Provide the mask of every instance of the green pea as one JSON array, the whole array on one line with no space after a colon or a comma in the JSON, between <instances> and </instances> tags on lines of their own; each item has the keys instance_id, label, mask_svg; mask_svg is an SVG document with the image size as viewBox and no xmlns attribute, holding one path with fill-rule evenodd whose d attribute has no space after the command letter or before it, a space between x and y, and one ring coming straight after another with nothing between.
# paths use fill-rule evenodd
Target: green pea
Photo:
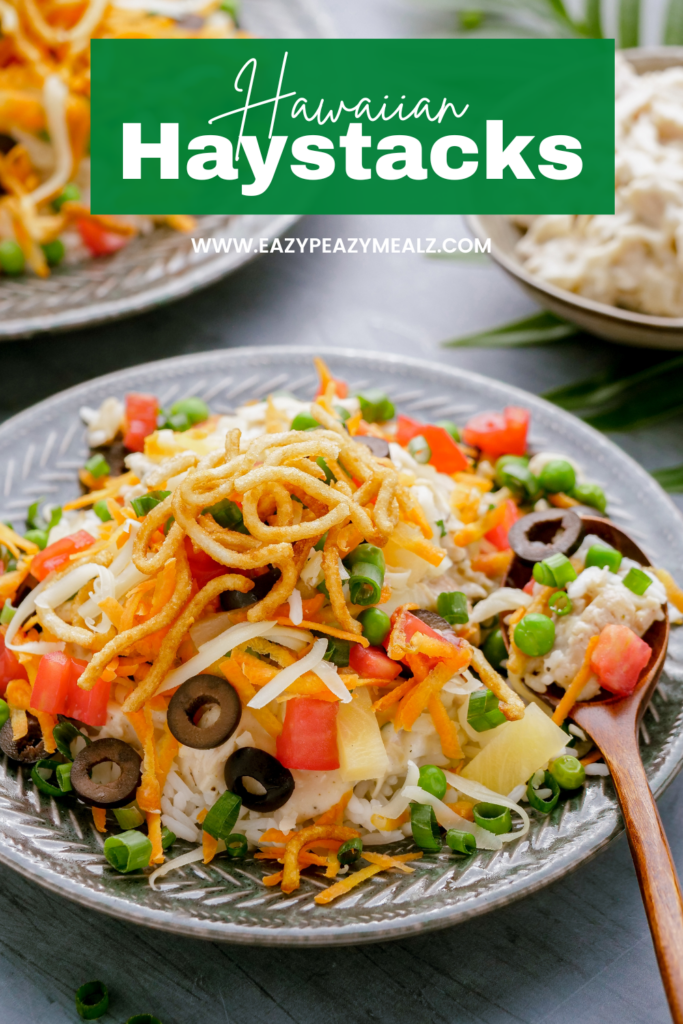
<instances>
[{"instance_id":1,"label":"green pea","mask_svg":"<svg viewBox=\"0 0 683 1024\"><path fill-rule=\"evenodd\" d=\"M320 425L309 412L302 412L297 414L292 421L290 429L295 430L303 431L320 428Z\"/></svg>"},{"instance_id":2,"label":"green pea","mask_svg":"<svg viewBox=\"0 0 683 1024\"><path fill-rule=\"evenodd\" d=\"M575 487L576 481L575 470L567 460L561 459L553 459L546 464L540 474L539 481L541 488L551 493L557 493L561 492L568 493Z\"/></svg>"},{"instance_id":3,"label":"green pea","mask_svg":"<svg viewBox=\"0 0 683 1024\"><path fill-rule=\"evenodd\" d=\"M46 530L38 529L31 529L26 532L25 539L31 541L37 545L40 550L44 550L47 545L48 539L48 533Z\"/></svg>"},{"instance_id":4,"label":"green pea","mask_svg":"<svg viewBox=\"0 0 683 1024\"><path fill-rule=\"evenodd\" d=\"M15 275L22 273L25 268L25 258L22 250L18 243L12 239L5 239L0 244L0 267L6 274Z\"/></svg>"},{"instance_id":5,"label":"green pea","mask_svg":"<svg viewBox=\"0 0 683 1024\"><path fill-rule=\"evenodd\" d=\"M491 666L497 670L500 669L502 661L508 657L508 654L503 637L502 630L496 627L489 635L483 645L482 650L487 660Z\"/></svg>"},{"instance_id":6,"label":"green pea","mask_svg":"<svg viewBox=\"0 0 683 1024\"><path fill-rule=\"evenodd\" d=\"M547 616L539 613L529 613L515 626L514 635L514 641L521 652L530 657L537 657L547 655L552 648L555 640L555 628L553 620Z\"/></svg>"},{"instance_id":7,"label":"green pea","mask_svg":"<svg viewBox=\"0 0 683 1024\"><path fill-rule=\"evenodd\" d=\"M599 485L591 483L583 483L575 486L571 492L571 496L581 503L595 508L602 513L606 511L607 501L604 491Z\"/></svg>"},{"instance_id":8,"label":"green pea","mask_svg":"<svg viewBox=\"0 0 683 1024\"><path fill-rule=\"evenodd\" d=\"M571 755L563 755L554 760L549 771L560 787L565 790L575 790L579 788L584 784L586 776L585 768L577 758Z\"/></svg>"},{"instance_id":9,"label":"green pea","mask_svg":"<svg viewBox=\"0 0 683 1024\"><path fill-rule=\"evenodd\" d=\"M378 608L373 607L365 610L359 615L358 620L361 624L363 628L363 635L372 646L380 646L383 642L391 629L391 621L389 616L385 612Z\"/></svg>"},{"instance_id":10,"label":"green pea","mask_svg":"<svg viewBox=\"0 0 683 1024\"><path fill-rule=\"evenodd\" d=\"M455 423L449 420L440 420L436 422L436 426L443 428L456 442L461 442L461 434L459 429Z\"/></svg>"},{"instance_id":11,"label":"green pea","mask_svg":"<svg viewBox=\"0 0 683 1024\"><path fill-rule=\"evenodd\" d=\"M196 397L189 397L176 402L171 408L171 416L185 416L191 425L203 422L209 417L210 411L206 403L202 400Z\"/></svg>"},{"instance_id":12,"label":"green pea","mask_svg":"<svg viewBox=\"0 0 683 1024\"><path fill-rule=\"evenodd\" d=\"M66 185L60 194L52 200L52 205L58 212L65 202L77 202L81 197L81 193L79 187L73 182Z\"/></svg>"},{"instance_id":13,"label":"green pea","mask_svg":"<svg viewBox=\"0 0 683 1024\"><path fill-rule=\"evenodd\" d=\"M447 781L444 772L438 766L432 765L423 765L420 769L418 785L424 790L440 800L445 796L447 788Z\"/></svg>"},{"instance_id":14,"label":"green pea","mask_svg":"<svg viewBox=\"0 0 683 1024\"><path fill-rule=\"evenodd\" d=\"M63 243L59 238L52 241L41 246L47 262L50 266L56 266L63 260L65 253L65 248Z\"/></svg>"}]
</instances>

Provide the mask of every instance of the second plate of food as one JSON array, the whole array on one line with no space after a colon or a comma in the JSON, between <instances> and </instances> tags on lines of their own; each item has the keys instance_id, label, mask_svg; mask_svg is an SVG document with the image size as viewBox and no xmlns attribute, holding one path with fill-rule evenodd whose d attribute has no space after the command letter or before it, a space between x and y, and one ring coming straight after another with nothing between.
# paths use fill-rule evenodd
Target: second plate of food
<instances>
[{"instance_id":1,"label":"second plate of food","mask_svg":"<svg viewBox=\"0 0 683 1024\"><path fill-rule=\"evenodd\" d=\"M1 675L0 859L35 881L100 911L182 934L264 944L346 943L384 939L447 925L512 901L566 874L617 836L622 825L611 783L589 741L568 719L552 721L542 697L584 672L587 698L600 690L622 694L635 684L650 654L648 639L664 617L683 565L679 514L651 478L612 443L572 417L529 394L466 372L398 358L339 351L314 367L310 348L273 348L194 355L129 369L71 389L19 415L0 428L2 653ZM667 668L642 729L643 755L652 788L661 793L683 760L680 640L674 629ZM644 550L655 570L610 546L590 524L606 513ZM514 552L537 566L524 590L504 580ZM508 662L498 626L504 617L515 640L514 663ZM601 635L589 666L585 664L588 637Z\"/></svg>"}]
</instances>

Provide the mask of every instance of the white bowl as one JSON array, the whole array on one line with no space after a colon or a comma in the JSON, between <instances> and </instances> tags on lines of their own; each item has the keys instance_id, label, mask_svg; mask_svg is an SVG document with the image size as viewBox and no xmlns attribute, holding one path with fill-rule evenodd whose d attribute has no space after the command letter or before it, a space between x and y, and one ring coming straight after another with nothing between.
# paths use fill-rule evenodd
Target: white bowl
<instances>
[{"instance_id":1,"label":"white bowl","mask_svg":"<svg viewBox=\"0 0 683 1024\"><path fill-rule=\"evenodd\" d=\"M466 219L471 232L481 240L491 238L491 256L509 274L514 277L539 305L572 322L597 336L628 345L667 349L683 349L683 317L665 317L642 314L591 300L552 285L531 274L525 269L515 251L515 246L524 233L504 215L470 215ZM633 65L638 73L663 69L673 66L683 65L683 47L652 47L624 51L624 55Z\"/></svg>"}]
</instances>

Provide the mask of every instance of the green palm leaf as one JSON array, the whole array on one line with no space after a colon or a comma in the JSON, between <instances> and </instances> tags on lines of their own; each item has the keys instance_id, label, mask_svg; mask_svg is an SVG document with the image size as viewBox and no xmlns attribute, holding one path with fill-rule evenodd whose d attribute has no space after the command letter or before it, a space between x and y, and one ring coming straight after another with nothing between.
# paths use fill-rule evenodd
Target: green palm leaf
<instances>
[{"instance_id":1,"label":"green palm leaf","mask_svg":"<svg viewBox=\"0 0 683 1024\"><path fill-rule=\"evenodd\" d=\"M501 326L444 342L444 347L480 347L493 348L522 347L545 344L566 339L580 333L580 328L548 312L542 312Z\"/></svg>"}]
</instances>

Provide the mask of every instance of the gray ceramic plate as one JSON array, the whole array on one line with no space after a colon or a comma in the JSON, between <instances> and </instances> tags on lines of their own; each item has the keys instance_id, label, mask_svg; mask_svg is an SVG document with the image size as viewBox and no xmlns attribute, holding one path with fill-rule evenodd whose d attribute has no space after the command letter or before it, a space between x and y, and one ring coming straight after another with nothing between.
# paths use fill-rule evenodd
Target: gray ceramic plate
<instances>
[{"instance_id":1,"label":"gray ceramic plate","mask_svg":"<svg viewBox=\"0 0 683 1024\"><path fill-rule=\"evenodd\" d=\"M503 215L470 215L466 219L472 233L483 241L490 237L493 258L508 274L514 278L534 300L544 307L600 337L625 344L667 349L683 349L683 319L645 315L584 298L550 284L528 273L515 252L515 246L524 233ZM639 73L662 70L666 68L683 64L683 47L654 47L623 51Z\"/></svg>"},{"instance_id":2,"label":"gray ceramic plate","mask_svg":"<svg viewBox=\"0 0 683 1024\"><path fill-rule=\"evenodd\" d=\"M271 240L284 234L300 217L296 214L199 217L191 236L160 227L148 235L137 238L115 255L56 269L46 281L29 274L12 280L4 276L0 282L0 341L33 335L39 332L72 329L109 321L139 313L185 296L214 282L255 257L261 239ZM316 0L242 0L240 21L249 32L258 37L317 37L331 34L330 27ZM200 238L214 237L231 245L229 253L194 253L191 237Z\"/></svg>"},{"instance_id":3,"label":"gray ceramic plate","mask_svg":"<svg viewBox=\"0 0 683 1024\"><path fill-rule=\"evenodd\" d=\"M314 905L313 896L328 883L309 871L300 889L290 897L263 887L261 867L250 859L238 866L223 859L208 867L194 865L168 877L162 892L152 892L143 877L118 876L104 861L101 838L93 829L89 813L66 801L56 802L40 794L15 767L0 763L0 860L47 887L88 906L125 919L190 936L257 944L336 944L375 941L448 925L507 903L560 878L608 844L623 828L610 780L594 777L581 795L556 808L548 818L534 820L529 837L496 853L482 852L467 860L446 853L426 856L416 864L415 874L398 878L382 874L328 907ZM163 403L188 394L204 396L214 411L228 411L244 400L286 387L301 397L311 397L315 386L311 348L276 347L232 350L182 357L125 370L66 391L18 415L0 427L0 519L20 522L28 504L39 496L65 501L77 491L76 472L86 451L78 406L96 405L109 395L136 389L156 393ZM427 419L447 417L461 422L476 411L499 408L512 402L532 408L532 445L565 453L577 459L607 491L613 516L647 552L655 564L667 565L680 579L683 574L683 532L678 511L648 475L612 443L566 413L529 394L468 372L412 360L342 350L327 354L333 374L350 382L351 392L372 385L384 386L402 412ZM674 630L668 669L645 720L642 751L653 791L660 794L683 762L683 637ZM173 851L188 849L181 841Z\"/></svg>"}]
</instances>

